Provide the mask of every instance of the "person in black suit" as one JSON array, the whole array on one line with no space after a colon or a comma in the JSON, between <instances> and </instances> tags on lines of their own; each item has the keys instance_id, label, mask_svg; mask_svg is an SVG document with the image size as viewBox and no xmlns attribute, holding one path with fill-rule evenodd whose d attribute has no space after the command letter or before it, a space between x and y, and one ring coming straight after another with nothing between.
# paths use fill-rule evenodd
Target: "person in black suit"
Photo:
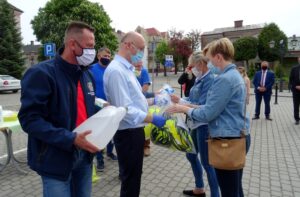
<instances>
[{"instance_id":1,"label":"person in black suit","mask_svg":"<svg viewBox=\"0 0 300 197\"><path fill-rule=\"evenodd\" d=\"M255 74L253 81L256 102L255 115L252 119L259 119L260 111L260 109L262 98L264 99L265 107L265 116L267 120L272 120L270 117L270 103L272 92L272 87L274 83L275 79L275 75L272 71L268 70L269 64L266 60L261 63L261 71L257 71Z\"/></svg>"},{"instance_id":2,"label":"person in black suit","mask_svg":"<svg viewBox=\"0 0 300 197\"><path fill-rule=\"evenodd\" d=\"M294 113L295 123L297 125L299 125L299 119L300 121L299 115L300 97L300 57L298 57L298 62L299 64L293 67L291 70L289 78L289 86L292 92L293 98Z\"/></svg>"}]
</instances>

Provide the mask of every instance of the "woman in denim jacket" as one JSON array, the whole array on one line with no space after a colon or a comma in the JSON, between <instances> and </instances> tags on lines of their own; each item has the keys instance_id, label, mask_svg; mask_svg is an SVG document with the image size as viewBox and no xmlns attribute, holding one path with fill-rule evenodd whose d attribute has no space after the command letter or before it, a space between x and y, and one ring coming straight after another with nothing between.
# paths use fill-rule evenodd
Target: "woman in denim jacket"
<instances>
[{"instance_id":1,"label":"woman in denim jacket","mask_svg":"<svg viewBox=\"0 0 300 197\"><path fill-rule=\"evenodd\" d=\"M241 130L245 129L246 141L246 151L248 151L250 144L249 118L245 111L246 90L244 81L234 64L232 64L232 60L234 57L234 48L230 40L226 38L222 38L209 44L209 45L204 51L206 55L217 70L219 70L219 75L215 79L210 89L207 94L207 99L205 104L197 108L193 108L185 105L176 104L168 108L165 112L174 113L178 113L180 112L185 113L194 120L202 122L208 122L209 133L212 138L236 138L241 136ZM215 169L222 196L223 197L243 197L242 180L243 169L237 170L229 170Z\"/></svg>"},{"instance_id":2,"label":"woman in denim jacket","mask_svg":"<svg viewBox=\"0 0 300 197\"><path fill-rule=\"evenodd\" d=\"M191 130L191 134L197 153L198 154L187 153L186 156L190 163L192 168L195 179L195 189L191 190L184 190L183 193L189 196L205 196L202 167L205 169L210 188L211 194L212 197L219 197L219 189L216 175L215 171L213 167L209 165L208 160L208 145L206 141L208 138L208 122L195 121L189 118L188 119L188 125ZM208 58L203 56L201 52L194 52L189 59L189 66L193 73L196 78L195 82L190 91L189 98L188 96L187 101L182 99L175 95L171 95L172 101L175 103L186 103L187 106L194 107L198 107L205 104L208 91L212 84L214 79L214 75L210 71L207 66ZM198 153L200 154L201 162L199 161Z\"/></svg>"}]
</instances>

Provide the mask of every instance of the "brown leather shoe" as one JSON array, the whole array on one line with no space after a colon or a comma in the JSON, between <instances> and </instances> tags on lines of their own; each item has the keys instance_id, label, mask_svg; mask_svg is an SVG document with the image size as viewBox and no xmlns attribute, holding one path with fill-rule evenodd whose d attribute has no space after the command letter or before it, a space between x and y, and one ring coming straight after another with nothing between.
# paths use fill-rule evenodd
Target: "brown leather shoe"
<instances>
[{"instance_id":1,"label":"brown leather shoe","mask_svg":"<svg viewBox=\"0 0 300 197\"><path fill-rule=\"evenodd\" d=\"M145 157L150 156L150 147L144 147L144 156L147 156Z\"/></svg>"}]
</instances>

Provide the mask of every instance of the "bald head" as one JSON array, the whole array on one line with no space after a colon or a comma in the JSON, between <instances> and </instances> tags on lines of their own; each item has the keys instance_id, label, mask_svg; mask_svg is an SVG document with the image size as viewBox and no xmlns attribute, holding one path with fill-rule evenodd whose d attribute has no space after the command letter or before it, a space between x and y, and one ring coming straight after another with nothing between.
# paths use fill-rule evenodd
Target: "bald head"
<instances>
[{"instance_id":1,"label":"bald head","mask_svg":"<svg viewBox=\"0 0 300 197\"><path fill-rule=\"evenodd\" d=\"M118 54L128 60L128 61L132 63L132 59L131 56L134 55L138 54L138 52L144 52L145 44L145 40L141 34L137 32L131 31L127 33L126 33L122 39L121 40L121 41ZM143 54L140 55L143 56Z\"/></svg>"},{"instance_id":2,"label":"bald head","mask_svg":"<svg viewBox=\"0 0 300 197\"><path fill-rule=\"evenodd\" d=\"M122 39L121 38L121 43L128 42L144 41L143 42L145 41L142 35L137 32L131 31L127 33L126 33Z\"/></svg>"}]
</instances>

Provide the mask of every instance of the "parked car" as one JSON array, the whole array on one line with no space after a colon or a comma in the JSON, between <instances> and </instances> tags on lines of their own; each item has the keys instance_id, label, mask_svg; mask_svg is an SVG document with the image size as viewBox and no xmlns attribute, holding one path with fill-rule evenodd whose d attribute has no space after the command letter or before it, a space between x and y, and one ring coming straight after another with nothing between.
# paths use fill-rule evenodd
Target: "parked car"
<instances>
[{"instance_id":1,"label":"parked car","mask_svg":"<svg viewBox=\"0 0 300 197\"><path fill-rule=\"evenodd\" d=\"M9 75L0 75L0 92L5 91L11 91L15 93L22 88L21 87L20 80L17 79Z\"/></svg>"}]
</instances>

